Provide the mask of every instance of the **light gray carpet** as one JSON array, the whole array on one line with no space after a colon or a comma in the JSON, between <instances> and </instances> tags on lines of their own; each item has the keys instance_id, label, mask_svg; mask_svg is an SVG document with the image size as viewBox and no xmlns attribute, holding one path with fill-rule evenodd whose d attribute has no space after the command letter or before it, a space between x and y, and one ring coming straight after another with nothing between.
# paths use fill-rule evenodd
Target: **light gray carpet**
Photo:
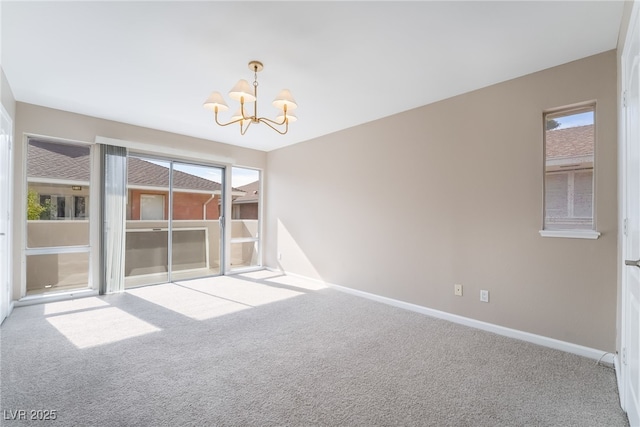
<instances>
[{"instance_id":1,"label":"light gray carpet","mask_svg":"<svg viewBox=\"0 0 640 427\"><path fill-rule=\"evenodd\" d=\"M1 327L1 425L126 426L603 426L627 426L627 420L619 405L614 370L592 360L440 320L329 289L317 289L292 279L258 274L246 279L236 276L141 288L125 294L17 308ZM18 410L56 410L56 420L44 422L5 420Z\"/></svg>"}]
</instances>

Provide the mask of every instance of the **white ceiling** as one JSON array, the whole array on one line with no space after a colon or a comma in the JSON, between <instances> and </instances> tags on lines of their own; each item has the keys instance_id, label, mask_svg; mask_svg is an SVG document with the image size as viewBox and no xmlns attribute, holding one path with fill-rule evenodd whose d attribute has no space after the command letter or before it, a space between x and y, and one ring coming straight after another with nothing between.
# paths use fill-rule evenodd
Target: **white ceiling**
<instances>
[{"instance_id":1,"label":"white ceiling","mask_svg":"<svg viewBox=\"0 0 640 427\"><path fill-rule=\"evenodd\" d=\"M469 1L241 2L149 2L59 2L1 1L1 63L15 97L19 101L267 151L300 142L543 69L615 48L623 9L622 1ZM253 59L262 61L266 67L259 75L259 115L275 118L276 111L270 103L281 88L290 88L299 106L296 112L299 120L291 125L288 135L280 136L263 125L251 127L244 137L235 126L222 128L214 124L211 112L202 108L202 103L213 89L222 92L233 111L236 107L226 94L240 77L252 82L253 76L246 64Z\"/></svg>"}]
</instances>

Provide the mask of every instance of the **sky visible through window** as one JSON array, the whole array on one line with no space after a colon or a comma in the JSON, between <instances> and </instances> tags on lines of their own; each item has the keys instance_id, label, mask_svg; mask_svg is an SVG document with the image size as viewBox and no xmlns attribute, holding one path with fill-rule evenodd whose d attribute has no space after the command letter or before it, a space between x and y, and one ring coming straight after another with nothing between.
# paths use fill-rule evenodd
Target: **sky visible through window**
<instances>
[{"instance_id":1,"label":"sky visible through window","mask_svg":"<svg viewBox=\"0 0 640 427\"><path fill-rule=\"evenodd\" d=\"M553 118L561 124L557 129L569 128L578 126L591 125L594 123L594 115L593 111L590 111L582 113L569 115L567 116Z\"/></svg>"}]
</instances>

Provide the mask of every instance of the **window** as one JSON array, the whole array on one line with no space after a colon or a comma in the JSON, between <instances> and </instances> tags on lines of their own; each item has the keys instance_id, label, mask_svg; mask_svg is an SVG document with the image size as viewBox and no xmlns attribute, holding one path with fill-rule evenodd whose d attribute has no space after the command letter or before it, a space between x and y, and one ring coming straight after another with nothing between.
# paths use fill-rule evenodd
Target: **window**
<instances>
[{"instance_id":1,"label":"window","mask_svg":"<svg viewBox=\"0 0 640 427\"><path fill-rule=\"evenodd\" d=\"M90 237L90 219L89 205L91 190L90 184L92 171L92 147L88 145L40 140L35 138L29 138L27 147L27 168L26 221L27 243L25 250L26 264L26 295L34 295L91 288L90 271L91 250Z\"/></svg>"},{"instance_id":2,"label":"window","mask_svg":"<svg viewBox=\"0 0 640 427\"><path fill-rule=\"evenodd\" d=\"M542 235L556 235L562 237L598 237L594 230L594 169L595 135L595 105L544 114L544 143L545 151L544 200L544 231L553 232ZM591 235L579 235L579 232L592 231ZM565 233L552 233L560 231Z\"/></svg>"},{"instance_id":3,"label":"window","mask_svg":"<svg viewBox=\"0 0 640 427\"><path fill-rule=\"evenodd\" d=\"M165 195L149 194L140 194L140 220L164 220L165 200Z\"/></svg>"},{"instance_id":4,"label":"window","mask_svg":"<svg viewBox=\"0 0 640 427\"><path fill-rule=\"evenodd\" d=\"M260 226L261 180L260 171L252 169L237 167L233 167L231 179L232 193L232 208L231 251L230 268L234 271L255 268L262 265L261 258Z\"/></svg>"},{"instance_id":5,"label":"window","mask_svg":"<svg viewBox=\"0 0 640 427\"><path fill-rule=\"evenodd\" d=\"M87 202L88 196L68 196L60 195L40 194L39 198L40 205L46 207L40 214L39 219L44 220L85 219L87 218ZM69 208L73 205L73 209Z\"/></svg>"}]
</instances>

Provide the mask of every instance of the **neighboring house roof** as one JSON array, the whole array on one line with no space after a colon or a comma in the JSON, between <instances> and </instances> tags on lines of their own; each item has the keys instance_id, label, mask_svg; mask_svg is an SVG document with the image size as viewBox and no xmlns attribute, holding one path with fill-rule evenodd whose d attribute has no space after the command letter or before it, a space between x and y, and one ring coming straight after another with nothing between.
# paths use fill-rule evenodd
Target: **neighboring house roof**
<instances>
[{"instance_id":1,"label":"neighboring house roof","mask_svg":"<svg viewBox=\"0 0 640 427\"><path fill-rule=\"evenodd\" d=\"M138 186L155 186L168 187L169 183L169 169L165 167L134 157L128 157L128 181L129 185ZM222 184L183 172L174 169L173 174L173 187L177 189L184 189L206 191L215 191L220 192Z\"/></svg>"},{"instance_id":2,"label":"neighboring house roof","mask_svg":"<svg viewBox=\"0 0 640 427\"><path fill-rule=\"evenodd\" d=\"M260 181L255 181L255 182L238 187L236 188L239 190L245 192L245 195L238 197L233 200L233 203L258 203L259 199L259 193Z\"/></svg>"},{"instance_id":3,"label":"neighboring house roof","mask_svg":"<svg viewBox=\"0 0 640 427\"><path fill-rule=\"evenodd\" d=\"M29 177L38 177L50 179L88 182L90 173L89 148L81 146L45 142L31 139L29 143L29 148L27 170ZM128 157L128 184L132 186L157 187L167 188L169 183L169 168L134 157ZM175 188L212 192L220 192L222 184L183 172L174 170L174 180L173 184Z\"/></svg>"},{"instance_id":4,"label":"neighboring house roof","mask_svg":"<svg viewBox=\"0 0 640 427\"><path fill-rule=\"evenodd\" d=\"M546 155L548 159L579 157L594 155L594 125L586 125L567 128L550 130L546 132Z\"/></svg>"},{"instance_id":5,"label":"neighboring house roof","mask_svg":"<svg viewBox=\"0 0 640 427\"><path fill-rule=\"evenodd\" d=\"M90 148L83 146L71 145L41 142L41 141L29 140L27 172L29 177L41 177L51 179L82 181L89 182L90 164L89 158Z\"/></svg>"}]
</instances>

